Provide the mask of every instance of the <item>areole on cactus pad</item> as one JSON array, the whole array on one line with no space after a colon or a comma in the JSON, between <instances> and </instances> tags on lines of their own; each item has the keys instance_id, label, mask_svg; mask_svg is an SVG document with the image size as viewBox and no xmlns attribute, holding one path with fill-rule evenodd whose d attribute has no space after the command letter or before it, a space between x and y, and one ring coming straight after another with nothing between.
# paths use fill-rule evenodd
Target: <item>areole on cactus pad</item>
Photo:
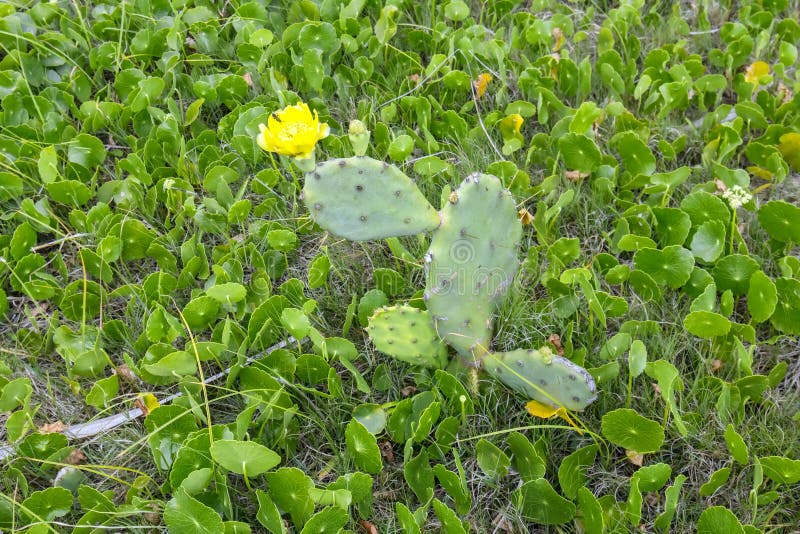
<instances>
[{"instance_id":1,"label":"areole on cactus pad","mask_svg":"<svg viewBox=\"0 0 800 534\"><path fill-rule=\"evenodd\" d=\"M519 267L518 254L522 231L512 195L495 176L477 173L468 176L450 196L446 205L439 213L434 209L409 177L396 167L368 157L360 156L323 162L306 174L303 197L312 219L324 229L335 235L358 241L432 232L431 245L425 256L426 272L425 300L427 311L405 306L392 306L378 309L370 319L367 332L378 350L407 363L435 368L444 367L447 361L445 343L454 348L466 365L480 367L506 385L530 398L546 404L580 411L594 400L595 385L590 373L567 359L550 354L546 349L491 353L490 348L494 316Z\"/></svg>"}]
</instances>

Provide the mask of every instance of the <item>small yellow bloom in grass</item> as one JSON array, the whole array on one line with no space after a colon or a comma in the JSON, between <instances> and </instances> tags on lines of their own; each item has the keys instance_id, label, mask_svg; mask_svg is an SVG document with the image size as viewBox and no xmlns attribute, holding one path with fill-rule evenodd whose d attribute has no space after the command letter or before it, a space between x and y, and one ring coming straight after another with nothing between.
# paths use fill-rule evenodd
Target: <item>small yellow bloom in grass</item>
<instances>
[{"instance_id":1,"label":"small yellow bloom in grass","mask_svg":"<svg viewBox=\"0 0 800 534\"><path fill-rule=\"evenodd\" d=\"M756 61L747 67L745 74L745 81L754 85L758 85L761 77L770 74L770 67L765 61Z\"/></svg>"},{"instance_id":2,"label":"small yellow bloom in grass","mask_svg":"<svg viewBox=\"0 0 800 534\"><path fill-rule=\"evenodd\" d=\"M320 123L317 112L312 113L307 104L299 101L298 104L273 113L269 116L267 125L259 124L260 133L257 137L257 143L264 150L295 158L300 160L311 158L318 141L328 136L330 127L325 123Z\"/></svg>"},{"instance_id":3,"label":"small yellow bloom in grass","mask_svg":"<svg viewBox=\"0 0 800 534\"><path fill-rule=\"evenodd\" d=\"M526 403L526 410L532 415L544 419L549 419L556 416L561 418L581 433L583 432L572 419L569 415L565 407L553 407L533 400Z\"/></svg>"},{"instance_id":4,"label":"small yellow bloom in grass","mask_svg":"<svg viewBox=\"0 0 800 534\"><path fill-rule=\"evenodd\" d=\"M524 120L520 114L511 114L504 118L499 123L499 127L504 138L521 135L521 130Z\"/></svg>"},{"instance_id":5,"label":"small yellow bloom in grass","mask_svg":"<svg viewBox=\"0 0 800 534\"><path fill-rule=\"evenodd\" d=\"M478 77L474 82L475 91L478 98L482 97L485 93L487 89L489 84L493 79L491 75L487 73L481 73Z\"/></svg>"}]
</instances>

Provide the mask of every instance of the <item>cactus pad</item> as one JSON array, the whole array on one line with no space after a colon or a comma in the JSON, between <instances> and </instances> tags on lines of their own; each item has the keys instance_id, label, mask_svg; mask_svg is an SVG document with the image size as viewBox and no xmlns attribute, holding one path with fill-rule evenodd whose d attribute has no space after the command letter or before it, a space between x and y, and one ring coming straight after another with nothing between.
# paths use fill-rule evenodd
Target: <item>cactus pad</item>
<instances>
[{"instance_id":1,"label":"cactus pad","mask_svg":"<svg viewBox=\"0 0 800 534\"><path fill-rule=\"evenodd\" d=\"M443 368L447 361L446 347L436 333L429 312L405 305L379 308L370 318L367 330L370 337L378 350L407 363L434 368Z\"/></svg>"},{"instance_id":2,"label":"cactus pad","mask_svg":"<svg viewBox=\"0 0 800 534\"><path fill-rule=\"evenodd\" d=\"M453 347L469 362L480 358L488 349L491 337L493 315L504 291L511 283L519 265L518 250L522 231L512 196L495 176L475 173L467 177L451 195L447 204L440 213L441 224L433 235L430 249L426 255L427 281L424 297L440 337Z\"/></svg>"},{"instance_id":3,"label":"cactus pad","mask_svg":"<svg viewBox=\"0 0 800 534\"><path fill-rule=\"evenodd\" d=\"M439 215L424 197L412 180L396 167L370 158L362 156L330 160L322 163L306 174L303 192L303 198L313 220L323 228L338 236L357 241L415 234L435 229L439 224Z\"/></svg>"},{"instance_id":4,"label":"cactus pad","mask_svg":"<svg viewBox=\"0 0 800 534\"><path fill-rule=\"evenodd\" d=\"M546 347L539 350L518 350L507 352L490 353L484 356L482 363L486 371L506 385L536 401L553 406L563 406L570 410L582 410L596 398L594 380L586 370L563 357L555 355Z\"/></svg>"}]
</instances>

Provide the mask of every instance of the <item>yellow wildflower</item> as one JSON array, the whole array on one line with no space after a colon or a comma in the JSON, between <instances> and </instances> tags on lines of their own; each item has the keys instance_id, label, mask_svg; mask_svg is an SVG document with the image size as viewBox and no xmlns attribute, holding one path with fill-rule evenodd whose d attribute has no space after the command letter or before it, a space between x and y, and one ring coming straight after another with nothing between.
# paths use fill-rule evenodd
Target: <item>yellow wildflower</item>
<instances>
[{"instance_id":1,"label":"yellow wildflower","mask_svg":"<svg viewBox=\"0 0 800 534\"><path fill-rule=\"evenodd\" d=\"M555 407L533 400L526 403L526 410L532 415L544 419L549 419L556 416L561 418L581 433L583 432L572 419L569 415L565 407Z\"/></svg>"},{"instance_id":2,"label":"yellow wildflower","mask_svg":"<svg viewBox=\"0 0 800 534\"><path fill-rule=\"evenodd\" d=\"M489 84L493 79L491 75L487 73L481 73L478 77L474 82L475 89L477 98L482 97L485 93Z\"/></svg>"},{"instance_id":3,"label":"yellow wildflower","mask_svg":"<svg viewBox=\"0 0 800 534\"><path fill-rule=\"evenodd\" d=\"M756 61L747 67L745 71L745 81L754 85L758 85L761 77L770 74L770 67L765 61Z\"/></svg>"},{"instance_id":4,"label":"yellow wildflower","mask_svg":"<svg viewBox=\"0 0 800 534\"><path fill-rule=\"evenodd\" d=\"M329 135L329 126L325 123L320 123L317 112L312 113L307 104L299 101L298 104L273 113L269 116L267 125L259 124L260 133L257 137L257 143L264 150L295 158L301 160L311 158L317 142Z\"/></svg>"},{"instance_id":5,"label":"yellow wildflower","mask_svg":"<svg viewBox=\"0 0 800 534\"><path fill-rule=\"evenodd\" d=\"M511 114L504 118L498 123L503 137L510 137L521 136L521 130L524 120L520 114Z\"/></svg>"}]
</instances>

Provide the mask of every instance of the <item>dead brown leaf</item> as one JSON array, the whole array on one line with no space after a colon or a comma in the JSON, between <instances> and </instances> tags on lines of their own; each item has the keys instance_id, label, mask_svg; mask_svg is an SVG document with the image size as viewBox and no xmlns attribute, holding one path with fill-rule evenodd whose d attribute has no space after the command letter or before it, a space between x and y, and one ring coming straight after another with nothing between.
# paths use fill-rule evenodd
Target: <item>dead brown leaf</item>
<instances>
[{"instance_id":1,"label":"dead brown leaf","mask_svg":"<svg viewBox=\"0 0 800 534\"><path fill-rule=\"evenodd\" d=\"M528 225L532 223L534 218L532 214L527 210L527 209L523 208L518 211L518 217L522 224L524 226Z\"/></svg>"},{"instance_id":2,"label":"dead brown leaf","mask_svg":"<svg viewBox=\"0 0 800 534\"><path fill-rule=\"evenodd\" d=\"M577 182L589 176L589 173L584 173L577 170L565 171L565 176L569 181L573 182Z\"/></svg>"},{"instance_id":3,"label":"dead brown leaf","mask_svg":"<svg viewBox=\"0 0 800 534\"><path fill-rule=\"evenodd\" d=\"M39 428L39 432L43 434L56 433L61 433L65 431L68 427L63 422L59 420L52 423L48 423L43 425Z\"/></svg>"},{"instance_id":4,"label":"dead brown leaf","mask_svg":"<svg viewBox=\"0 0 800 534\"><path fill-rule=\"evenodd\" d=\"M137 378L136 376L127 364L121 364L115 368L115 371L118 376L126 381L131 382L136 382Z\"/></svg>"},{"instance_id":5,"label":"dead brown leaf","mask_svg":"<svg viewBox=\"0 0 800 534\"><path fill-rule=\"evenodd\" d=\"M367 534L378 534L379 532L376 526L372 523L366 520L363 519L359 521L360 526L362 527Z\"/></svg>"},{"instance_id":6,"label":"dead brown leaf","mask_svg":"<svg viewBox=\"0 0 800 534\"><path fill-rule=\"evenodd\" d=\"M75 448L69 454L65 460L65 462L71 465L77 465L86 462L87 458L85 454L79 449Z\"/></svg>"},{"instance_id":7,"label":"dead brown leaf","mask_svg":"<svg viewBox=\"0 0 800 534\"><path fill-rule=\"evenodd\" d=\"M634 465L641 467L643 464L644 455L636 451L630 450L626 450L625 454L629 462Z\"/></svg>"},{"instance_id":8,"label":"dead brown leaf","mask_svg":"<svg viewBox=\"0 0 800 534\"><path fill-rule=\"evenodd\" d=\"M564 349L561 343L560 335L554 333L549 336L548 342L553 345L557 352L559 356L564 356Z\"/></svg>"},{"instance_id":9,"label":"dead brown leaf","mask_svg":"<svg viewBox=\"0 0 800 534\"><path fill-rule=\"evenodd\" d=\"M387 462L392 463L394 460L394 454L393 447L391 443L387 441L382 441L378 443L382 457L386 458Z\"/></svg>"},{"instance_id":10,"label":"dead brown leaf","mask_svg":"<svg viewBox=\"0 0 800 534\"><path fill-rule=\"evenodd\" d=\"M417 388L414 386L410 385L401 389L401 393L404 398L409 396L417 392Z\"/></svg>"}]
</instances>

